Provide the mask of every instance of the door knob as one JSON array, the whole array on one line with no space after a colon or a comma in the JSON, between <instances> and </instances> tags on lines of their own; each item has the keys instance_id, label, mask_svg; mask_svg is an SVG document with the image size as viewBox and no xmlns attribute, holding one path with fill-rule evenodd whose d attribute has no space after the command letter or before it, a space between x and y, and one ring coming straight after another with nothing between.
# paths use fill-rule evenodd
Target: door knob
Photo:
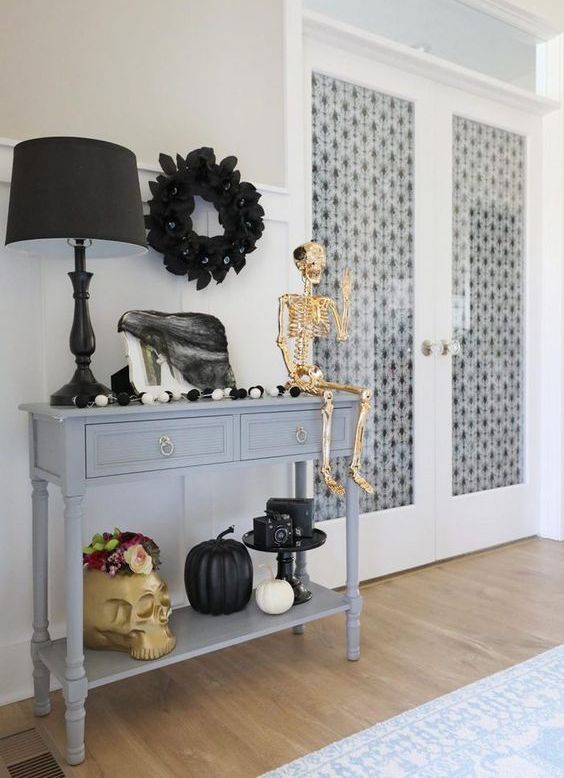
<instances>
[{"instance_id":1,"label":"door knob","mask_svg":"<svg viewBox=\"0 0 564 778\"><path fill-rule=\"evenodd\" d=\"M446 356L455 356L461 353L461 344L457 339L453 338L452 340L441 340L441 355Z\"/></svg>"},{"instance_id":2,"label":"door knob","mask_svg":"<svg viewBox=\"0 0 564 778\"><path fill-rule=\"evenodd\" d=\"M442 353L442 346L440 343L431 341L430 339L425 339L421 345L421 350L424 356L428 356L437 355Z\"/></svg>"}]
</instances>

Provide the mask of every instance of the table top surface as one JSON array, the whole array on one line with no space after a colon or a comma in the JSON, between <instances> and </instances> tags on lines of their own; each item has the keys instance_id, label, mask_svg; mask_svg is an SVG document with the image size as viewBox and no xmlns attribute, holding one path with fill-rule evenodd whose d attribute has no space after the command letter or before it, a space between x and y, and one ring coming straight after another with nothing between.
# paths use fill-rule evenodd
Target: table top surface
<instances>
[{"instance_id":1,"label":"table top surface","mask_svg":"<svg viewBox=\"0 0 564 778\"><path fill-rule=\"evenodd\" d=\"M236 414L281 411L299 411L308 409L320 409L323 403L323 398L303 394L296 398L286 395L274 398L268 396L257 399L248 398L237 400L226 399L217 401L206 399L193 402L184 399L167 403L156 403L152 405L146 405L136 402L127 406L111 405L102 408L96 407L80 409L75 407L59 406L52 406L47 403L25 403L18 406L20 410L36 415L49 417L61 421L68 419L87 419L89 423L96 419L107 421L115 417L144 416L148 419L158 416L207 415L214 413L231 413ZM341 407L356 404L358 397L345 392L334 392L334 406Z\"/></svg>"}]
</instances>

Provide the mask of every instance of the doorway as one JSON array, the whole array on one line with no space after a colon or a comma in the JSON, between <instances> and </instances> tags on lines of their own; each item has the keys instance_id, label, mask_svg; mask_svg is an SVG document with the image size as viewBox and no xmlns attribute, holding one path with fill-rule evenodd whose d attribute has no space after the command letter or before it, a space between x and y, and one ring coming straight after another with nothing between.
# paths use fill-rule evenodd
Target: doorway
<instances>
[{"instance_id":1,"label":"doorway","mask_svg":"<svg viewBox=\"0 0 564 778\"><path fill-rule=\"evenodd\" d=\"M353 279L349 342L322 341L316 348L315 359L329 379L369 386L374 391L374 408L365 438L364 472L375 485L376 495L362 497L363 525L374 551L372 565L363 577L380 575L534 534L538 529L536 472L538 368L536 343L540 293L538 280L541 149L541 118L536 114L351 53L324 42L306 39L306 115L310 117L307 153L311 197L310 230L313 237L327 247L328 264L320 291L338 299L340 278L348 266ZM314 476L318 515L331 521L344 514L338 499L327 492L318 473ZM342 476L346 462L337 462L337 472Z\"/></svg>"}]
</instances>

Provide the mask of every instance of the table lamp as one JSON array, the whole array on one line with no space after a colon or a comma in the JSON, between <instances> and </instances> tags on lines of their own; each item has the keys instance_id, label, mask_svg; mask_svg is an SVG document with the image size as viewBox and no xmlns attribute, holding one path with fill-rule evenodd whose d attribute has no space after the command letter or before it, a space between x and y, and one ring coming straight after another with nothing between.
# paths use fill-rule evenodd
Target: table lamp
<instances>
[{"instance_id":1,"label":"table lamp","mask_svg":"<svg viewBox=\"0 0 564 778\"><path fill-rule=\"evenodd\" d=\"M96 139L69 137L48 137L24 141L15 145L6 236L6 244L31 254L64 256L69 250L67 244L74 249L75 270L69 273L74 291L74 317L70 335L70 349L75 357L76 369L72 379L51 396L51 405L72 405L78 394L92 398L99 394L110 395L110 390L96 380L90 368L91 357L95 350L95 337L89 314L89 286L93 274L85 270L86 248L90 257L118 257L146 253L145 232L136 158L133 152L122 146Z\"/></svg>"}]
</instances>

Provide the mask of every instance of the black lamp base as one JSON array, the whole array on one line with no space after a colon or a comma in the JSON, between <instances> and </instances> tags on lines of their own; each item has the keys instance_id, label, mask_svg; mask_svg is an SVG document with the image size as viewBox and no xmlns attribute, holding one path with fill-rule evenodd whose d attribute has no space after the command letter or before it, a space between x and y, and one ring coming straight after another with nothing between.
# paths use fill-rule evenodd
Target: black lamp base
<instances>
[{"instance_id":1,"label":"black lamp base","mask_svg":"<svg viewBox=\"0 0 564 778\"><path fill-rule=\"evenodd\" d=\"M98 394L111 395L111 390L101 383L96 380L90 369L86 370L77 370L70 382L66 384L51 396L50 403L53 406L73 406L75 397L79 395L85 395L93 400Z\"/></svg>"},{"instance_id":2,"label":"black lamp base","mask_svg":"<svg viewBox=\"0 0 564 778\"><path fill-rule=\"evenodd\" d=\"M88 305L89 295L89 286L93 274L85 271L85 241L81 238L70 242L74 249L75 271L68 274L73 285L74 309L74 316L69 341L70 349L74 356L77 367L71 380L51 396L50 401L51 406L74 406L74 398L82 394L92 401L97 394L110 395L111 390L96 380L90 368L91 357L95 350L96 341L90 318Z\"/></svg>"}]
</instances>

